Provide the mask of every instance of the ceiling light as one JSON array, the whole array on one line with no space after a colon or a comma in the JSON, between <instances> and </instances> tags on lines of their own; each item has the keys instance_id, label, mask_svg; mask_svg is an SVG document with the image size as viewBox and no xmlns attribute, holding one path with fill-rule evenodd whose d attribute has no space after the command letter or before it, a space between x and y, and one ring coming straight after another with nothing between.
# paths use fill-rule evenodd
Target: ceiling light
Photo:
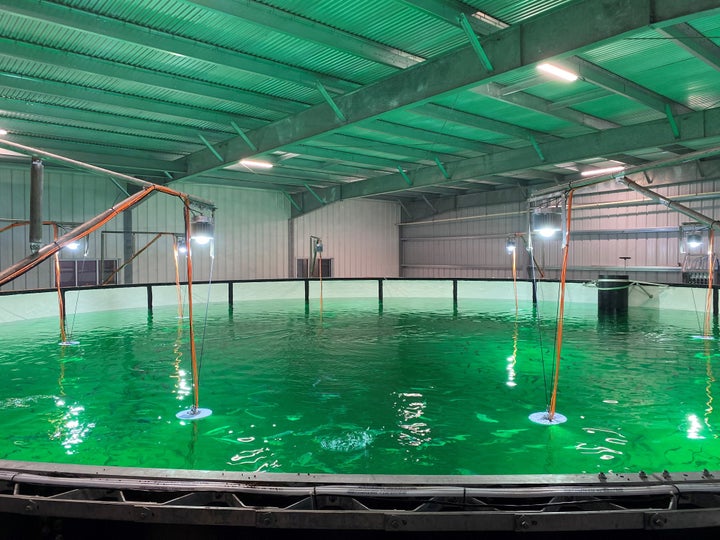
<instances>
[{"instance_id":1,"label":"ceiling light","mask_svg":"<svg viewBox=\"0 0 720 540\"><path fill-rule=\"evenodd\" d=\"M0 136L3 136L8 134L8 131L4 129L0 129Z\"/></svg>"},{"instance_id":2,"label":"ceiling light","mask_svg":"<svg viewBox=\"0 0 720 540\"><path fill-rule=\"evenodd\" d=\"M562 220L561 209L558 207L545 207L541 208L536 208L531 216L532 226L532 231L545 238L550 238L555 235L555 233L562 230Z\"/></svg>"},{"instance_id":3,"label":"ceiling light","mask_svg":"<svg viewBox=\"0 0 720 540\"><path fill-rule=\"evenodd\" d=\"M506 251L510 254L512 254L516 249L516 238L515 236L511 236L507 238L506 243Z\"/></svg>"},{"instance_id":4,"label":"ceiling light","mask_svg":"<svg viewBox=\"0 0 720 540\"><path fill-rule=\"evenodd\" d=\"M619 172L624 170L624 166L617 166L611 167L598 169L594 169L583 171L581 172L581 176L585 177L590 176L594 176Z\"/></svg>"},{"instance_id":5,"label":"ceiling light","mask_svg":"<svg viewBox=\"0 0 720 540\"><path fill-rule=\"evenodd\" d=\"M569 71L554 65L547 63L542 63L537 66L537 69L544 72L569 82L573 82L578 79L578 75Z\"/></svg>"},{"instance_id":6,"label":"ceiling light","mask_svg":"<svg viewBox=\"0 0 720 540\"><path fill-rule=\"evenodd\" d=\"M701 246L702 244L702 238L700 234L696 233L692 233L687 236L687 243L688 247L692 248L696 248Z\"/></svg>"},{"instance_id":7,"label":"ceiling light","mask_svg":"<svg viewBox=\"0 0 720 540\"><path fill-rule=\"evenodd\" d=\"M264 161L260 161L245 159L239 161L239 164L243 165L247 167L254 168L269 169L273 167L272 163Z\"/></svg>"},{"instance_id":8,"label":"ceiling light","mask_svg":"<svg viewBox=\"0 0 720 540\"><path fill-rule=\"evenodd\" d=\"M207 244L213 239L214 231L214 225L212 220L210 217L202 215L195 215L191 221L191 239L201 246Z\"/></svg>"}]
</instances>

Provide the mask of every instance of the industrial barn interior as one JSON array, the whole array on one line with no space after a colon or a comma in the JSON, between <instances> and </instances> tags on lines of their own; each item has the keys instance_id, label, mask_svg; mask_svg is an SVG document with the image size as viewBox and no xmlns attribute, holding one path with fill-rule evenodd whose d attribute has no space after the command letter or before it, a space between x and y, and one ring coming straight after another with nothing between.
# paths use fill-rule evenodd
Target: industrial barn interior
<instances>
[{"instance_id":1,"label":"industrial barn interior","mask_svg":"<svg viewBox=\"0 0 720 540\"><path fill-rule=\"evenodd\" d=\"M146 308L176 301L173 284L188 286L192 328L192 281L214 301L234 303L246 299L246 282L314 306L319 291L321 317L336 279L337 295L393 295L401 287L425 286L423 294L458 299L470 286L479 296L500 282L504 292L535 302L541 282L564 291L565 283L577 285L569 297L595 300L595 290L608 278L632 284L640 300L656 309L687 309L708 330L718 315L715 230L720 229L720 0L615 0L0 0L0 322L55 316L58 291L62 318L73 308L83 310ZM0 454L0 511L15 537L71 538L85 534L175 534L182 538L224 538L236 534L371 534L468 535L472 534L603 535L620 528L639 534L716 534L720 519L720 463L692 462L684 478L644 473L566 481L557 474L535 479L394 478L387 484L372 475L302 479L289 473L271 477L182 474L173 468L113 471L22 460ZM193 244L192 262L178 268L178 251L204 227L212 233L212 245ZM672 287L697 291L701 301L669 299L642 287ZM559 233L549 239L535 233L536 221L552 218ZM710 359L706 367L708 389L714 382Z\"/></svg>"}]
</instances>

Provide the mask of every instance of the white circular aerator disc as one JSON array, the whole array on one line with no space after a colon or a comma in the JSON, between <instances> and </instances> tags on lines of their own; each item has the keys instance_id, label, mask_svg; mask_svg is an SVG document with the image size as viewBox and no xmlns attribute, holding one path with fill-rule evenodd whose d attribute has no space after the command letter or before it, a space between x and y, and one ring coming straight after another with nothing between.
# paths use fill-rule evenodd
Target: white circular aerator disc
<instances>
[{"instance_id":1,"label":"white circular aerator disc","mask_svg":"<svg viewBox=\"0 0 720 540\"><path fill-rule=\"evenodd\" d=\"M529 418L532 422L543 425L554 425L564 423L568 420L566 416L556 412L551 420L547 411L543 411L530 414Z\"/></svg>"}]
</instances>

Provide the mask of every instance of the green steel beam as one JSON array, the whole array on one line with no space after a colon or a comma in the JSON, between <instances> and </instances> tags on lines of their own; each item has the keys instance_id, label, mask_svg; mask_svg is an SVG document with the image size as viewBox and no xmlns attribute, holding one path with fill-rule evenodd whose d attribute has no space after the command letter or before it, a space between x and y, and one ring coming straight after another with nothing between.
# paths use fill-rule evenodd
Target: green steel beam
<instances>
[{"instance_id":1,"label":"green steel beam","mask_svg":"<svg viewBox=\"0 0 720 540\"><path fill-rule=\"evenodd\" d=\"M291 204L298 212L302 212L302 209L294 199L286 191L282 190L283 195L286 197Z\"/></svg>"},{"instance_id":2,"label":"green steel beam","mask_svg":"<svg viewBox=\"0 0 720 540\"><path fill-rule=\"evenodd\" d=\"M596 158L623 152L659 147L679 142L665 119L544 143L544 153L548 163L563 163ZM527 147L464 160L447 166L454 181L520 171L537 166L537 155L532 147ZM680 130L680 142L695 143L711 138L720 137L720 108L706 111L689 113L678 118L677 123ZM343 185L340 193L333 192L338 198L333 200L326 194L328 202L344 199L388 194L406 189L405 181L400 173ZM426 186L441 185L447 182L435 166L416 169L413 176L413 186L420 188ZM306 204L309 199L303 198L303 206L306 212L314 209L313 204Z\"/></svg>"},{"instance_id":3,"label":"green steel beam","mask_svg":"<svg viewBox=\"0 0 720 540\"><path fill-rule=\"evenodd\" d=\"M436 157L434 160L436 163L445 179L451 179L450 175L449 174L444 166L440 160Z\"/></svg>"},{"instance_id":4,"label":"green steel beam","mask_svg":"<svg viewBox=\"0 0 720 540\"><path fill-rule=\"evenodd\" d=\"M482 62L486 70L490 72L494 70L492 63L470 24L464 13L461 13L459 17L460 25L474 50Z\"/></svg>"},{"instance_id":5,"label":"green steel beam","mask_svg":"<svg viewBox=\"0 0 720 540\"><path fill-rule=\"evenodd\" d=\"M332 109L337 117L341 122L346 122L346 117L339 108L323 85L318 81L316 85L317 90L319 91L323 98L328 104Z\"/></svg>"},{"instance_id":6,"label":"green steel beam","mask_svg":"<svg viewBox=\"0 0 720 540\"><path fill-rule=\"evenodd\" d=\"M656 29L659 33L674 40L676 44L714 69L720 71L720 47L711 40L685 22L681 24L663 27Z\"/></svg>"},{"instance_id":7,"label":"green steel beam","mask_svg":"<svg viewBox=\"0 0 720 540\"><path fill-rule=\"evenodd\" d=\"M665 97L629 80L578 57L573 57L560 63L570 66L570 70L575 72L585 81L601 87L613 93L629 98L665 115L667 105L671 106L676 113L682 114L692 111L688 107L672 101Z\"/></svg>"},{"instance_id":8,"label":"green steel beam","mask_svg":"<svg viewBox=\"0 0 720 540\"><path fill-rule=\"evenodd\" d=\"M307 104L204 81L199 81L179 75L160 72L66 51L58 50L12 39L0 37L0 55L21 60L41 63L54 67L60 66L64 68L92 74L96 77L99 72L104 76L126 81L131 81L153 87L171 90L179 96L184 94L204 99L211 98L235 104L241 103L260 110L266 109L287 114L293 114L308 108Z\"/></svg>"},{"instance_id":9,"label":"green steel beam","mask_svg":"<svg viewBox=\"0 0 720 540\"><path fill-rule=\"evenodd\" d=\"M419 161L423 162L432 163L433 157L427 150L416 148L395 143L389 143L372 139L367 139L363 137L346 135L339 133L333 133L329 137L318 140L322 143L329 147L337 143L340 147L345 148L378 153L380 157L391 156L390 159L395 156L401 160ZM450 161L457 160L458 156L448 153L436 153L434 155L439 157L445 161ZM395 163L399 160L395 158Z\"/></svg>"},{"instance_id":10,"label":"green steel beam","mask_svg":"<svg viewBox=\"0 0 720 540\"><path fill-rule=\"evenodd\" d=\"M507 28L508 25L486 15L480 18L476 16L477 11L466 4L457 0L397 0L400 2L434 17L438 19L443 20L455 26L459 26L459 17L461 14L465 15L468 22L474 32L482 36Z\"/></svg>"},{"instance_id":11,"label":"green steel beam","mask_svg":"<svg viewBox=\"0 0 720 540\"><path fill-rule=\"evenodd\" d=\"M325 147L318 147L307 144L301 145L292 145L284 147L285 151L298 154L317 157L333 161L362 164L375 170L379 169L394 170L396 166L396 161L388 158L382 158L370 155L341 150L337 150Z\"/></svg>"},{"instance_id":12,"label":"green steel beam","mask_svg":"<svg viewBox=\"0 0 720 540\"><path fill-rule=\"evenodd\" d=\"M408 176L405 171L401 166L397 166L397 171L398 169L399 173L408 186L413 186L413 182L412 181Z\"/></svg>"},{"instance_id":13,"label":"green steel beam","mask_svg":"<svg viewBox=\"0 0 720 540\"><path fill-rule=\"evenodd\" d=\"M248 137L240 127L233 121L231 121L230 124L251 149L251 150L255 151L258 149L255 145Z\"/></svg>"},{"instance_id":14,"label":"green steel beam","mask_svg":"<svg viewBox=\"0 0 720 540\"><path fill-rule=\"evenodd\" d=\"M497 83L490 83L476 87L471 91L530 110L538 112L564 120L573 124L581 125L594 130L603 130L616 128L621 125L571 109L559 109L552 106L552 102L530 94L521 92L510 94L503 93L504 86Z\"/></svg>"},{"instance_id":15,"label":"green steel beam","mask_svg":"<svg viewBox=\"0 0 720 540\"><path fill-rule=\"evenodd\" d=\"M319 202L323 205L327 204L327 200L323 198L322 198L314 191L310 185L306 184L304 186L309 193Z\"/></svg>"},{"instance_id":16,"label":"green steel beam","mask_svg":"<svg viewBox=\"0 0 720 540\"><path fill-rule=\"evenodd\" d=\"M206 145L219 161L221 162L223 161L223 157L219 154L210 142L200 133L198 133L198 136L202 142Z\"/></svg>"},{"instance_id":17,"label":"green steel beam","mask_svg":"<svg viewBox=\"0 0 720 540\"><path fill-rule=\"evenodd\" d=\"M270 170L251 170L239 168L226 169L213 171L212 174L218 177L236 177L251 180L286 183L289 185L298 185L302 186L306 183L311 183L318 186L328 186L342 184L347 178L342 178L337 175L313 171L298 171L279 167L275 167Z\"/></svg>"},{"instance_id":18,"label":"green steel beam","mask_svg":"<svg viewBox=\"0 0 720 540\"><path fill-rule=\"evenodd\" d=\"M531 134L529 138L530 141L532 145L539 157L542 162L546 161L541 149L537 141L533 135Z\"/></svg>"},{"instance_id":19,"label":"green steel beam","mask_svg":"<svg viewBox=\"0 0 720 540\"><path fill-rule=\"evenodd\" d=\"M344 93L359 88L358 84L288 65L253 56L234 50L210 45L150 28L45 1L35 1L1 0L0 7L1 11L26 18L34 22L41 21L134 44L175 55L182 55L216 65L258 74L275 79L285 80L309 88L315 88L315 82L319 80L330 90L337 93Z\"/></svg>"},{"instance_id":20,"label":"green steel beam","mask_svg":"<svg viewBox=\"0 0 720 540\"><path fill-rule=\"evenodd\" d=\"M474 127L479 129L512 137L523 140L528 140L531 135L540 141L558 139L555 136L532 130L508 123L432 103L430 103L409 109L410 112L445 121Z\"/></svg>"},{"instance_id":21,"label":"green steel beam","mask_svg":"<svg viewBox=\"0 0 720 540\"><path fill-rule=\"evenodd\" d=\"M492 78L519 70L554 57L578 54L612 40L651 27L659 27L683 22L693 17L720 12L720 2L716 0L695 0L691 3L672 0L647 0L635 3L624 0L579 0L555 9L551 17L533 18L483 39L482 44L495 64ZM466 46L334 99L349 120L347 125L375 118L387 112L422 104L438 96L488 83L488 75L471 46ZM258 142L258 154L266 153L313 137L340 129L334 111L326 102L255 130L247 135ZM201 150L184 158L189 177L219 167L210 150ZM224 147L220 152L230 163L251 155L243 139L238 136L221 143ZM585 24L589 19L593 25Z\"/></svg>"},{"instance_id":22,"label":"green steel beam","mask_svg":"<svg viewBox=\"0 0 720 540\"><path fill-rule=\"evenodd\" d=\"M0 120L1 126L13 135L31 135L40 138L53 138L77 142L86 141L90 138L94 144L118 147L115 151L122 151L126 148L159 152L177 156L179 153L192 152L202 146L200 142L193 144L159 138L139 137L105 129L93 129L88 125L72 125L68 123L51 123L48 119L36 120L20 118L5 117ZM176 169L177 164L171 168Z\"/></svg>"},{"instance_id":23,"label":"green steel beam","mask_svg":"<svg viewBox=\"0 0 720 540\"><path fill-rule=\"evenodd\" d=\"M87 144L79 145L85 150L78 150L78 143L46 138L30 137L13 134L12 140L26 146L41 147L49 152L70 157L79 161L121 172L128 172L133 176L155 172L161 173L167 169L178 174L183 171L173 170L175 156L166 156L166 162L156 153L124 148L121 153L112 148L101 146L94 147ZM27 158L23 157L19 158L25 163ZM3 161L10 160L7 156ZM113 153L104 153L110 151Z\"/></svg>"},{"instance_id":24,"label":"green steel beam","mask_svg":"<svg viewBox=\"0 0 720 540\"><path fill-rule=\"evenodd\" d=\"M89 105L104 109L108 114L117 109L122 109L121 118L132 117L142 118L150 108L153 115L161 115L163 124L171 123L186 127L189 119L213 124L210 128L220 131L225 130L229 115L203 108L169 103L152 99L136 97L118 93L48 80L17 75L6 72L0 74L0 89L16 89L34 93L78 100ZM235 121L246 129L253 129L267 125L271 120L258 118L235 116Z\"/></svg>"},{"instance_id":25,"label":"green steel beam","mask_svg":"<svg viewBox=\"0 0 720 540\"><path fill-rule=\"evenodd\" d=\"M501 146L463 138L443 133L416 128L382 120L375 121L361 124L357 127L361 129L376 132L393 135L430 143L433 145L446 145L453 148L467 150L477 153L488 153L506 149Z\"/></svg>"},{"instance_id":26,"label":"green steel beam","mask_svg":"<svg viewBox=\"0 0 720 540\"><path fill-rule=\"evenodd\" d=\"M381 44L334 27L330 27L292 13L278 9L250 0L193 0L192 4L197 4L264 26L274 32L280 32L301 39L313 42L385 65L403 69L422 62L423 58L389 46Z\"/></svg>"},{"instance_id":27,"label":"green steel beam","mask_svg":"<svg viewBox=\"0 0 720 540\"><path fill-rule=\"evenodd\" d=\"M176 140L186 143L195 143L187 126L159 122L91 110L81 110L74 108L16 99L3 98L0 102L0 111L25 115L34 115L42 120L57 124L68 122L75 124L88 124L92 129L103 130L113 130L138 133L138 137L148 137L158 139ZM228 137L230 132L214 134L212 136L224 139Z\"/></svg>"}]
</instances>

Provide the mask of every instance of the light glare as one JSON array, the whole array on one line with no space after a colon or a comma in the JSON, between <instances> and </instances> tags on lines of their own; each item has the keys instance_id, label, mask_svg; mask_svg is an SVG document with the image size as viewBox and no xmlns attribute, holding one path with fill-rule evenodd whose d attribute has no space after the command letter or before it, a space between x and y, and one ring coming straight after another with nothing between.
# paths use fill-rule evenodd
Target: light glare
<instances>
[{"instance_id":1,"label":"light glare","mask_svg":"<svg viewBox=\"0 0 720 540\"><path fill-rule=\"evenodd\" d=\"M269 169L273 167L273 164L269 162L244 159L239 162L240 164L248 167L253 168Z\"/></svg>"},{"instance_id":2,"label":"light glare","mask_svg":"<svg viewBox=\"0 0 720 540\"><path fill-rule=\"evenodd\" d=\"M569 82L573 82L578 79L578 75L554 65L547 63L542 63L537 66L537 69L541 71L549 74Z\"/></svg>"}]
</instances>

